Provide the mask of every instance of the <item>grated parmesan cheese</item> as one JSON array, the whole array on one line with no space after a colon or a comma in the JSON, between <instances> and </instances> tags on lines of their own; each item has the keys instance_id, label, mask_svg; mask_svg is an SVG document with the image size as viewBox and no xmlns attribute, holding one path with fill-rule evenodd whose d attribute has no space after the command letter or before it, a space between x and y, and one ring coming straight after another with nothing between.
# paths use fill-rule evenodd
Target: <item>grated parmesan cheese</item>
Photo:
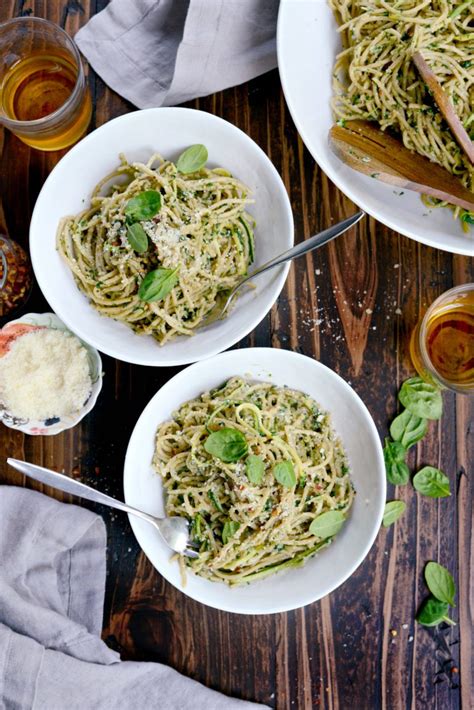
<instances>
[{"instance_id":1,"label":"grated parmesan cheese","mask_svg":"<svg viewBox=\"0 0 474 710\"><path fill-rule=\"evenodd\" d=\"M16 417L44 420L55 417L61 417L77 411L84 405L91 391L91 380L86 350L77 338L62 331L44 328L24 335L14 340L5 356L0 359L0 399L8 411Z\"/></svg>"}]
</instances>

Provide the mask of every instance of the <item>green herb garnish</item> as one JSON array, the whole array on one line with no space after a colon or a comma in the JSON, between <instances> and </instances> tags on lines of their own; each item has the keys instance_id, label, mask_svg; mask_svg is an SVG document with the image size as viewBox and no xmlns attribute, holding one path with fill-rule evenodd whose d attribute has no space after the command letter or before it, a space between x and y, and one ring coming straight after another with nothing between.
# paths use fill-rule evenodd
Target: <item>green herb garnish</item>
<instances>
[{"instance_id":1,"label":"green herb garnish","mask_svg":"<svg viewBox=\"0 0 474 710\"><path fill-rule=\"evenodd\" d=\"M426 564L424 572L425 581L432 595L438 600L446 603L454 607L455 605L454 599L456 591L454 579L447 569L438 563L431 561Z\"/></svg>"},{"instance_id":2,"label":"green herb garnish","mask_svg":"<svg viewBox=\"0 0 474 710\"><path fill-rule=\"evenodd\" d=\"M434 498L439 498L448 497L451 495L450 491L449 478L441 471L434 467L426 466L414 475L413 482L414 488L423 495Z\"/></svg>"},{"instance_id":3,"label":"green herb garnish","mask_svg":"<svg viewBox=\"0 0 474 710\"><path fill-rule=\"evenodd\" d=\"M206 440L204 444L204 449L210 454L227 463L238 461L247 454L248 449L248 445L244 436L239 430L228 427L226 427L212 433Z\"/></svg>"},{"instance_id":4,"label":"green herb garnish","mask_svg":"<svg viewBox=\"0 0 474 710\"><path fill-rule=\"evenodd\" d=\"M208 159L208 152L205 146L201 144L197 144L191 146L180 155L177 161L176 166L178 171L183 174L188 174L196 172L205 166Z\"/></svg>"},{"instance_id":5,"label":"green herb garnish","mask_svg":"<svg viewBox=\"0 0 474 710\"><path fill-rule=\"evenodd\" d=\"M399 393L399 399L402 405L412 413L418 417L428 419L439 419L442 414L442 396L440 390L435 386L426 382L420 377L415 377L407 380L403 383Z\"/></svg>"},{"instance_id":6,"label":"green herb garnish","mask_svg":"<svg viewBox=\"0 0 474 710\"><path fill-rule=\"evenodd\" d=\"M129 200L125 208L125 214L129 223L133 223L143 220L148 220L155 216L161 209L161 197L160 193L154 190L149 190L139 194Z\"/></svg>"},{"instance_id":7,"label":"green herb garnish","mask_svg":"<svg viewBox=\"0 0 474 710\"><path fill-rule=\"evenodd\" d=\"M178 273L179 267L175 269L166 269L161 267L148 273L144 278L141 283L138 291L138 295L141 300L148 302L153 302L161 300L169 294L178 281Z\"/></svg>"},{"instance_id":8,"label":"green herb garnish","mask_svg":"<svg viewBox=\"0 0 474 710\"><path fill-rule=\"evenodd\" d=\"M246 471L248 479L254 484L258 484L262 481L265 469L265 466L263 461L259 456L251 454L246 460Z\"/></svg>"},{"instance_id":9,"label":"green herb garnish","mask_svg":"<svg viewBox=\"0 0 474 710\"><path fill-rule=\"evenodd\" d=\"M291 461L287 460L276 464L273 469L273 473L275 478L279 483L285 487L291 488L296 485L296 476L293 465Z\"/></svg>"},{"instance_id":10,"label":"green herb garnish","mask_svg":"<svg viewBox=\"0 0 474 710\"><path fill-rule=\"evenodd\" d=\"M148 238L142 226L138 223L134 223L127 227L127 238L131 247L138 253L143 253L147 251L148 247Z\"/></svg>"},{"instance_id":11,"label":"green herb garnish","mask_svg":"<svg viewBox=\"0 0 474 710\"><path fill-rule=\"evenodd\" d=\"M396 500L391 501L387 501L385 505L382 523L384 527L388 527L394 523L404 512L406 508L406 505L404 501Z\"/></svg>"},{"instance_id":12,"label":"green herb garnish","mask_svg":"<svg viewBox=\"0 0 474 710\"><path fill-rule=\"evenodd\" d=\"M343 526L346 518L342 512L334 510L323 513L315 518L309 526L309 532L321 539L326 539L333 536L338 533Z\"/></svg>"},{"instance_id":13,"label":"green herb garnish","mask_svg":"<svg viewBox=\"0 0 474 710\"><path fill-rule=\"evenodd\" d=\"M229 539L233 537L241 525L237 522L229 520L225 523L223 527L222 534L222 542L226 545Z\"/></svg>"},{"instance_id":14,"label":"green herb garnish","mask_svg":"<svg viewBox=\"0 0 474 710\"><path fill-rule=\"evenodd\" d=\"M396 441L391 442L388 438L385 441L384 456L387 479L394 485L403 485L407 483L409 479L410 472L405 460L407 452L405 448L400 442Z\"/></svg>"},{"instance_id":15,"label":"green herb garnish","mask_svg":"<svg viewBox=\"0 0 474 710\"><path fill-rule=\"evenodd\" d=\"M390 433L393 440L400 442L405 449L408 449L424 437L427 431L428 420L415 415L406 408L393 421L390 427Z\"/></svg>"},{"instance_id":16,"label":"green herb garnish","mask_svg":"<svg viewBox=\"0 0 474 710\"><path fill-rule=\"evenodd\" d=\"M448 604L430 596L422 604L421 608L416 616L416 620L422 625L431 627L439 624L443 621L452 625L455 623L448 617Z\"/></svg>"}]
</instances>

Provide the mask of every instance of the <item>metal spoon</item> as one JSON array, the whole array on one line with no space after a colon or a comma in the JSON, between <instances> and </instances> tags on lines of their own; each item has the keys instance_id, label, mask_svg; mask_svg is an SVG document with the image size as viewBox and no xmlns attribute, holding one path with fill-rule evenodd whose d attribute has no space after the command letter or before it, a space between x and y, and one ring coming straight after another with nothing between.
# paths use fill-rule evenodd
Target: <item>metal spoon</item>
<instances>
[{"instance_id":1,"label":"metal spoon","mask_svg":"<svg viewBox=\"0 0 474 710\"><path fill-rule=\"evenodd\" d=\"M67 476L36 465L11 458L7 458L8 464L28 477L67 493L135 515L150 523L158 530L166 544L173 550L192 558L198 558L198 553L194 550L190 549L188 520L180 517L158 518L130 506Z\"/></svg>"},{"instance_id":2,"label":"metal spoon","mask_svg":"<svg viewBox=\"0 0 474 710\"><path fill-rule=\"evenodd\" d=\"M263 265L251 274L243 278L231 291L223 307L218 303L207 316L206 325L223 317L230 305L239 289L247 282L267 271L281 264L295 259L323 245L332 240L347 230L358 222L366 214L360 210L354 215L340 222L317 234L288 250L275 257Z\"/></svg>"}]
</instances>

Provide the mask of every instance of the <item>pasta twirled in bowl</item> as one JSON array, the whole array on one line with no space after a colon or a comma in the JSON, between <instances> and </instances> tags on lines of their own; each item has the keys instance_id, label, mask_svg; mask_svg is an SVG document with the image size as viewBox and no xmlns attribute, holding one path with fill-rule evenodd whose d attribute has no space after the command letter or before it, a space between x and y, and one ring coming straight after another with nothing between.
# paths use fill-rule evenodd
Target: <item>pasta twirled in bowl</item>
<instances>
[{"instance_id":1,"label":"pasta twirled in bowl","mask_svg":"<svg viewBox=\"0 0 474 710\"><path fill-rule=\"evenodd\" d=\"M195 170L179 171L179 159L176 165L155 153L146 163L128 163L123 156L121 164L114 173L105 177L94 189L90 207L80 214L62 219L57 236L58 248L72 271L77 284L98 312L128 324L136 333L152 335L161 345L178 335L191 335L205 320L214 307L245 274L254 257L253 219L244 210L250 201L247 187L222 168L208 169L203 165Z\"/></svg>"},{"instance_id":2,"label":"pasta twirled in bowl","mask_svg":"<svg viewBox=\"0 0 474 710\"><path fill-rule=\"evenodd\" d=\"M352 503L354 494L344 449L331 427L330 418L310 396L298 391L234 377L222 386L182 405L171 420L158 427L153 465L162 477L165 491L167 516L185 516L191 521L192 537L200 548L199 559L186 559L186 564L197 574L211 580L237 585L260 579L280 570L298 566L330 541L343 525Z\"/></svg>"}]
</instances>

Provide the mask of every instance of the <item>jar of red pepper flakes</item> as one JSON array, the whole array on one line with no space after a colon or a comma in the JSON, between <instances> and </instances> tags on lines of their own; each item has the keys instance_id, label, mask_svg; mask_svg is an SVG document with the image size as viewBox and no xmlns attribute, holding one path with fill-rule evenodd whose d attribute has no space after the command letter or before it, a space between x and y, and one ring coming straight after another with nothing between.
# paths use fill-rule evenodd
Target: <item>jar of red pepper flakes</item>
<instances>
[{"instance_id":1,"label":"jar of red pepper flakes","mask_svg":"<svg viewBox=\"0 0 474 710\"><path fill-rule=\"evenodd\" d=\"M23 248L7 236L7 231L4 222L3 211L0 203L0 319L6 316L25 303L30 293L32 285L32 273L29 259Z\"/></svg>"}]
</instances>

